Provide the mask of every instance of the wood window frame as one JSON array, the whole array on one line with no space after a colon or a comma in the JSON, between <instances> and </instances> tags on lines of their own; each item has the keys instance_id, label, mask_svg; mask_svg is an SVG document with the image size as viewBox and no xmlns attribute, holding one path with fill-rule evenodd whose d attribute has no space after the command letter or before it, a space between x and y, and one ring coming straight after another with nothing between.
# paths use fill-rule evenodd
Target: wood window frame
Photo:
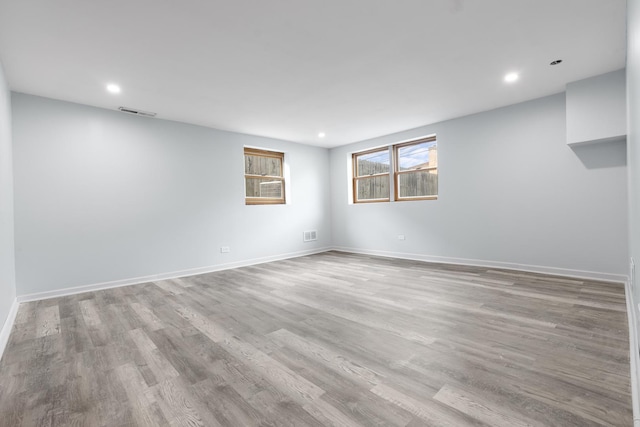
<instances>
[{"instance_id":1,"label":"wood window frame","mask_svg":"<svg viewBox=\"0 0 640 427\"><path fill-rule=\"evenodd\" d=\"M393 150L394 192L394 201L403 201L426 200L437 200L438 195L426 196L404 197L400 197L399 192L399 183L400 175L405 174L414 173L417 171L425 171L438 170L437 166L413 169L404 171L400 171L399 164L399 156L398 151L399 149L407 146L416 145L427 142L437 142L437 136L433 135L428 137L422 138L393 145Z\"/></svg>"},{"instance_id":2,"label":"wood window frame","mask_svg":"<svg viewBox=\"0 0 640 427\"><path fill-rule=\"evenodd\" d=\"M368 154L379 152L389 151L389 146L372 149L364 151L358 152L352 154L352 168L353 180L352 184L353 198L353 203L369 203L390 202L390 196L385 198L364 200L358 200L357 195L357 182L361 179L383 176L390 178L392 161L390 161L390 171L383 173L360 176L358 175L357 157Z\"/></svg>"},{"instance_id":3,"label":"wood window frame","mask_svg":"<svg viewBox=\"0 0 640 427\"><path fill-rule=\"evenodd\" d=\"M245 172L244 176L245 180L245 205L265 205L286 204L285 190L284 163L284 153L282 152L273 151L244 147L244 152L243 157L248 155L280 159L281 167L280 166L281 176L261 175L247 174L245 165ZM259 179L267 178L281 181L282 189L282 198L251 197L247 197L246 192L246 181L248 178Z\"/></svg>"}]
</instances>

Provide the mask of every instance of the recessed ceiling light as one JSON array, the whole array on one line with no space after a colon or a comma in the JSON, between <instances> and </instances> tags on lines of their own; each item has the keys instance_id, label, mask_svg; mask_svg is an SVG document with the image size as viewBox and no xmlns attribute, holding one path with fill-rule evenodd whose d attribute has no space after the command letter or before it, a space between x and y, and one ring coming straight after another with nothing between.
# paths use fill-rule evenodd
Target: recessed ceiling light
<instances>
[{"instance_id":1,"label":"recessed ceiling light","mask_svg":"<svg viewBox=\"0 0 640 427\"><path fill-rule=\"evenodd\" d=\"M319 138L323 138L327 135L323 132L319 132L318 135Z\"/></svg>"},{"instance_id":2,"label":"recessed ceiling light","mask_svg":"<svg viewBox=\"0 0 640 427\"><path fill-rule=\"evenodd\" d=\"M505 82L510 83L517 81L519 79L519 75L517 73L513 72L514 73L509 73L505 75L504 80Z\"/></svg>"},{"instance_id":3,"label":"recessed ceiling light","mask_svg":"<svg viewBox=\"0 0 640 427\"><path fill-rule=\"evenodd\" d=\"M557 65L561 63L562 63L562 59L557 59L559 60L555 60L550 63L550 65Z\"/></svg>"},{"instance_id":4,"label":"recessed ceiling light","mask_svg":"<svg viewBox=\"0 0 640 427\"><path fill-rule=\"evenodd\" d=\"M116 94L121 92L121 88L117 85L115 84L108 84L106 87L107 91L111 93Z\"/></svg>"}]
</instances>

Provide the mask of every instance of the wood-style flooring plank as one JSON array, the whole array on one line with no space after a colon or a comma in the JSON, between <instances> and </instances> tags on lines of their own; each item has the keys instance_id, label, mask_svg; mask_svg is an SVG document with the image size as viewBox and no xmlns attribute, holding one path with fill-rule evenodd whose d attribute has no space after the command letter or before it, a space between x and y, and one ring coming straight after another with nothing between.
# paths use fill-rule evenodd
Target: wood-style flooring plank
<instances>
[{"instance_id":1,"label":"wood-style flooring plank","mask_svg":"<svg viewBox=\"0 0 640 427\"><path fill-rule=\"evenodd\" d=\"M551 426L574 427L632 425L625 287L618 284L515 271L375 257L333 251L298 258L182 278L159 281L21 304L0 367L0 426L295 426L456 426Z\"/></svg>"}]
</instances>

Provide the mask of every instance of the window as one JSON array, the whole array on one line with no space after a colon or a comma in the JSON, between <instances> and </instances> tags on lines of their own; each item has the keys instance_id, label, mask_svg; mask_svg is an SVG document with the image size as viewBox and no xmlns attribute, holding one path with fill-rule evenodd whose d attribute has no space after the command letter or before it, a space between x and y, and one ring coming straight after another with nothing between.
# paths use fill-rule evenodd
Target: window
<instances>
[{"instance_id":1,"label":"window","mask_svg":"<svg viewBox=\"0 0 640 427\"><path fill-rule=\"evenodd\" d=\"M391 169L390 154L388 147L381 149L373 150L365 152L353 154L353 182L354 202L377 202L390 200L390 187L389 174Z\"/></svg>"},{"instance_id":2,"label":"window","mask_svg":"<svg viewBox=\"0 0 640 427\"><path fill-rule=\"evenodd\" d=\"M437 199L438 189L437 156L437 143L435 137L432 137L401 144L394 145L395 173L394 171L395 200L399 201L406 200L433 199Z\"/></svg>"},{"instance_id":3,"label":"window","mask_svg":"<svg viewBox=\"0 0 640 427\"><path fill-rule=\"evenodd\" d=\"M245 202L247 205L270 204L285 204L285 186L283 170L284 160L284 153L248 148L244 148L245 168Z\"/></svg>"},{"instance_id":4,"label":"window","mask_svg":"<svg viewBox=\"0 0 640 427\"><path fill-rule=\"evenodd\" d=\"M437 143L435 135L390 146L353 154L353 197L354 203L374 202L385 202L390 201L390 183L393 182L394 196L394 201L437 199L438 189L437 154Z\"/></svg>"}]
</instances>

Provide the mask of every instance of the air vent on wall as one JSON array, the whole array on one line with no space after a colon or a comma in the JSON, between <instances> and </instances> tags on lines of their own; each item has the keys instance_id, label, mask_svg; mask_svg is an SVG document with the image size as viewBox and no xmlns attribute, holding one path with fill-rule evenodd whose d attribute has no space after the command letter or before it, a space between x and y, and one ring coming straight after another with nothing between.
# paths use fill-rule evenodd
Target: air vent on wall
<instances>
[{"instance_id":1,"label":"air vent on wall","mask_svg":"<svg viewBox=\"0 0 640 427\"><path fill-rule=\"evenodd\" d=\"M315 241L317 240L317 232L316 230L312 230L310 231L304 231L303 234L303 240L304 242Z\"/></svg>"},{"instance_id":2,"label":"air vent on wall","mask_svg":"<svg viewBox=\"0 0 640 427\"><path fill-rule=\"evenodd\" d=\"M134 108L124 107L119 107L118 109L122 112L130 114L148 117L155 117L157 113L133 109Z\"/></svg>"}]
</instances>

